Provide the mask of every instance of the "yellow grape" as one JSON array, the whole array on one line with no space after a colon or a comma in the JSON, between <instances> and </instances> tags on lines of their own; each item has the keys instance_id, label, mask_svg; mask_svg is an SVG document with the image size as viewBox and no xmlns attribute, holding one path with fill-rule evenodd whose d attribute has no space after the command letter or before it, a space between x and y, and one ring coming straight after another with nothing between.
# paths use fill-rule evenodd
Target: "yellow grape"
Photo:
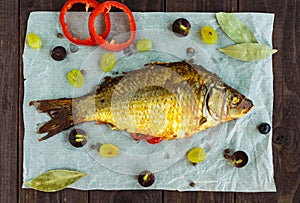
<instances>
[{"instance_id":1,"label":"yellow grape","mask_svg":"<svg viewBox=\"0 0 300 203\"><path fill-rule=\"evenodd\" d=\"M216 44L218 40L218 36L216 32L212 27L208 26L204 26L200 31L203 41L207 44Z\"/></svg>"},{"instance_id":2,"label":"yellow grape","mask_svg":"<svg viewBox=\"0 0 300 203\"><path fill-rule=\"evenodd\" d=\"M81 71L77 69L72 69L74 70L69 71L67 75L67 78L70 84L76 88L79 88L83 86L84 82L84 77Z\"/></svg>"},{"instance_id":3,"label":"yellow grape","mask_svg":"<svg viewBox=\"0 0 300 203\"><path fill-rule=\"evenodd\" d=\"M192 149L187 153L187 156L188 160L192 163L198 163L204 161L206 158L206 153L204 149L202 148L197 147Z\"/></svg>"},{"instance_id":4,"label":"yellow grape","mask_svg":"<svg viewBox=\"0 0 300 203\"><path fill-rule=\"evenodd\" d=\"M105 144L101 145L101 146L99 150L99 152L102 157L109 158L114 157L118 155L119 151L118 147L112 144Z\"/></svg>"},{"instance_id":5,"label":"yellow grape","mask_svg":"<svg viewBox=\"0 0 300 203\"><path fill-rule=\"evenodd\" d=\"M149 51L152 47L152 41L148 39L142 39L138 41L136 45L136 49L141 52L145 52Z\"/></svg>"},{"instance_id":6,"label":"yellow grape","mask_svg":"<svg viewBox=\"0 0 300 203\"><path fill-rule=\"evenodd\" d=\"M37 34L33 33L29 33L27 36L26 41L29 47L31 47L33 49L39 49L42 45L42 41L41 39Z\"/></svg>"},{"instance_id":7,"label":"yellow grape","mask_svg":"<svg viewBox=\"0 0 300 203\"><path fill-rule=\"evenodd\" d=\"M100 61L100 67L102 71L106 72L110 72L112 70L116 63L116 57L113 53L109 52L108 52L104 54L103 54Z\"/></svg>"}]
</instances>

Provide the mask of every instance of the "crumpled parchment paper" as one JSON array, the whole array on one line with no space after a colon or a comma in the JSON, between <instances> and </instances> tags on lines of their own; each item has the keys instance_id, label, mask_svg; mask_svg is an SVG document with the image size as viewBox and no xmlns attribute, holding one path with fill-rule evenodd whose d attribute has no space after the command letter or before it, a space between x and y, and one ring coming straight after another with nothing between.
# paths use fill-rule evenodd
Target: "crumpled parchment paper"
<instances>
[{"instance_id":1,"label":"crumpled parchment paper","mask_svg":"<svg viewBox=\"0 0 300 203\"><path fill-rule=\"evenodd\" d=\"M70 43L65 37L57 39L57 33L62 33L58 18L59 12L34 12L29 15L27 33L34 32L41 37L44 46L39 50L33 50L25 43L23 59L24 63L24 97L23 112L25 129L24 142L23 173L23 181L28 181L49 170L56 169L67 169L80 171L89 174L69 187L84 190L102 189L107 190L153 189L187 191L226 191L251 192L276 191L274 177L272 157L271 132L266 135L260 134L256 127L262 122L272 123L273 97L273 84L272 61L271 57L257 62L240 62L221 53L216 49L229 46L234 44L220 28L213 13L134 13L137 26L137 32L136 41L143 38L150 38L153 42L153 48L150 52L142 53L137 52L133 45L127 50L116 53L118 60L114 70L119 72L132 70L141 67L146 63L153 61L177 61L188 58L186 54L186 49L192 46L195 50L194 60L196 64L201 64L206 68L222 77L223 81L244 94L254 102L254 109L240 119L224 123L195 135L188 139L169 141L165 141L157 145L150 145L144 141L136 142L124 131L112 131L107 125L97 125L93 123L85 123L77 126L87 131L89 137L88 144L81 148L75 148L69 144L68 139L69 129L43 142L37 140L42 136L36 134L37 128L51 118L46 114L38 113L35 108L29 106L29 102L34 100L76 97L84 95L93 90L109 73L104 74L99 68L99 61L101 56L105 51L98 47L91 47L79 46L77 53L70 53ZM237 17L252 30L260 43L272 46L272 34L274 15L261 13L235 13ZM234 168L229 161L224 159L223 152L227 148L245 151L249 157L249 163L243 168ZM168 28L171 23L180 16L189 20L192 26L191 32L187 38L176 37ZM87 29L83 29L87 24L88 14L75 12L67 16L74 33L87 36ZM73 89L66 79L67 72L75 68L86 70L85 85L79 89ZM100 143L112 143L118 146L120 150L119 156L111 159L103 158L91 146ZM196 166L191 165L185 156L187 151L193 147L201 147L205 149L207 154L206 160ZM217 32L219 39L217 45L205 45L199 34L200 28L206 25L212 26ZM121 13L111 13L113 30L111 36L123 38L122 29L126 29L126 16ZM156 181L150 188L144 188L138 184L136 176L140 171L148 169L155 173ZM66 47L68 54L64 61L54 61L50 55L50 51L58 45ZM190 182L195 182L195 187L189 186Z\"/></svg>"}]
</instances>

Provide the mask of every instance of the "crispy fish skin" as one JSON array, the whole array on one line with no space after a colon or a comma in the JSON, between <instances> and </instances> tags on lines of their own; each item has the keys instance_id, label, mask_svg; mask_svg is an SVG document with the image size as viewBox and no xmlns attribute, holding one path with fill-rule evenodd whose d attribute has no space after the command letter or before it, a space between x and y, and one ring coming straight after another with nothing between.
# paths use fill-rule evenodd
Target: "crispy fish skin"
<instances>
[{"instance_id":1,"label":"crispy fish skin","mask_svg":"<svg viewBox=\"0 0 300 203\"><path fill-rule=\"evenodd\" d=\"M242 117L253 107L252 101L224 83L217 75L208 71L200 66L183 61L181 62L155 62L147 64L143 68L130 72L124 76L120 76L113 78L109 78L96 88L95 92L89 94L75 99L66 99L35 101L30 102L30 105L36 106L39 111L48 113L52 119L39 129L37 133L43 133L48 132L48 135L39 140L43 140L79 123L95 121L100 124L108 124L114 129L125 130L129 132L167 139L176 139L189 137L196 133L226 121ZM63 120L62 125L58 124L60 120Z\"/></svg>"}]
</instances>

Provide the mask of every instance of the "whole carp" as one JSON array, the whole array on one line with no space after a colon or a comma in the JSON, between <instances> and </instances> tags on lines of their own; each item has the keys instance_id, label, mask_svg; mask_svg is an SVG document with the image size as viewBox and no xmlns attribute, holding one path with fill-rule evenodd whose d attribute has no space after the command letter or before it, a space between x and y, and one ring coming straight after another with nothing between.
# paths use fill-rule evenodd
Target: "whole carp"
<instances>
[{"instance_id":1,"label":"whole carp","mask_svg":"<svg viewBox=\"0 0 300 203\"><path fill-rule=\"evenodd\" d=\"M155 62L147 64L142 68L129 72L123 76L111 77L106 77L104 82L96 87L94 91L84 96L76 98L64 98L49 100L31 101L30 104L36 107L39 112L48 113L51 119L38 129L37 134L47 133L47 135L39 139L40 141L48 138L75 125L85 122L94 121L99 124L107 124L111 126L113 130L124 130L132 134L135 139L159 139L163 140L185 138L189 137L196 133L226 121L239 118L246 114L253 106L253 102L234 89L222 82L221 78L205 69L201 66L184 61L180 62Z\"/></svg>"}]
</instances>

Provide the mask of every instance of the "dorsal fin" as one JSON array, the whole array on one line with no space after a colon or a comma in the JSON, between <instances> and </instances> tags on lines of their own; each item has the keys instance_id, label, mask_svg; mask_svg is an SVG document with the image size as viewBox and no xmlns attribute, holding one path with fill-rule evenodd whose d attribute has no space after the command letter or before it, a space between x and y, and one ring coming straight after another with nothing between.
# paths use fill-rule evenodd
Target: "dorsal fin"
<instances>
[{"instance_id":1,"label":"dorsal fin","mask_svg":"<svg viewBox=\"0 0 300 203\"><path fill-rule=\"evenodd\" d=\"M97 93L98 93L109 87L116 85L124 76L110 77L112 76L107 76L105 77L104 78L104 82L100 83L102 84L97 85L95 90L96 92Z\"/></svg>"},{"instance_id":2,"label":"dorsal fin","mask_svg":"<svg viewBox=\"0 0 300 203\"><path fill-rule=\"evenodd\" d=\"M153 62L145 64L144 66L149 67L157 65L158 66L168 67L181 66L185 66L189 64L190 63L187 63L184 59L183 61L177 62Z\"/></svg>"}]
</instances>

